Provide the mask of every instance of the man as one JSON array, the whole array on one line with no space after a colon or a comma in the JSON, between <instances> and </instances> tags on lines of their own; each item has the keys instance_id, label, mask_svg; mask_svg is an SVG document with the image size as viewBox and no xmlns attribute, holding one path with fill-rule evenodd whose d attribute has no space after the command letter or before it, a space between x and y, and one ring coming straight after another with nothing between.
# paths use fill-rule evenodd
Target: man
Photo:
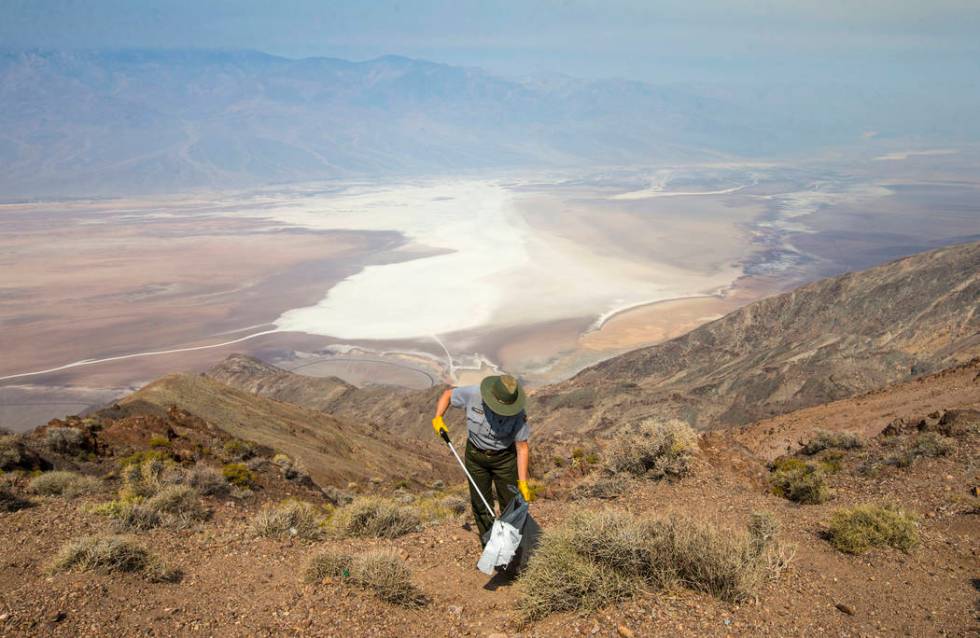
<instances>
[{"instance_id":1,"label":"man","mask_svg":"<svg viewBox=\"0 0 980 638\"><path fill-rule=\"evenodd\" d=\"M488 503L494 504L491 485L495 486L496 496L502 512L513 497L510 487L515 485L527 501L532 500L528 486L529 428L524 410L526 397L523 389L513 376L504 375L486 377L480 385L464 386L448 389L442 394L437 403L433 427L438 435L447 430L443 418L450 405L465 409L468 433L465 455L465 465ZM492 525L492 518L473 486L469 485L470 497L481 540Z\"/></svg>"}]
</instances>

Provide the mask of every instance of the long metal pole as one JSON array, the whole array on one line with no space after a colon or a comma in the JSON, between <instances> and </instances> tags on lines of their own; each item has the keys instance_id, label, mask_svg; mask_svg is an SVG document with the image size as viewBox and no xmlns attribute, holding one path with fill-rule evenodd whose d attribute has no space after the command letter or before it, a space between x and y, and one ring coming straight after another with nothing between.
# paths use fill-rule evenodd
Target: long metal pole
<instances>
[{"instance_id":1,"label":"long metal pole","mask_svg":"<svg viewBox=\"0 0 980 638\"><path fill-rule=\"evenodd\" d=\"M463 470L466 476L488 511L492 519L496 519L494 511L485 498L483 494L466 468L464 463L458 454L455 448L449 438L448 434L443 431L441 435Z\"/></svg>"}]
</instances>

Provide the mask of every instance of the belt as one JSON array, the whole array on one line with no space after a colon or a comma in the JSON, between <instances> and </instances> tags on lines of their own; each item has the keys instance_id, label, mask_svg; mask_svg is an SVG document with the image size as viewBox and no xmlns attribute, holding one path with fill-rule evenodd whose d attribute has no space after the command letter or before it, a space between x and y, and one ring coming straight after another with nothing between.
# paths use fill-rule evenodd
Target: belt
<instances>
[{"instance_id":1,"label":"belt","mask_svg":"<svg viewBox=\"0 0 980 638\"><path fill-rule=\"evenodd\" d=\"M470 440L466 443L476 451L487 456L494 456L509 452L515 449L513 444L512 444L506 448L497 450L486 450L481 448L474 444Z\"/></svg>"}]
</instances>

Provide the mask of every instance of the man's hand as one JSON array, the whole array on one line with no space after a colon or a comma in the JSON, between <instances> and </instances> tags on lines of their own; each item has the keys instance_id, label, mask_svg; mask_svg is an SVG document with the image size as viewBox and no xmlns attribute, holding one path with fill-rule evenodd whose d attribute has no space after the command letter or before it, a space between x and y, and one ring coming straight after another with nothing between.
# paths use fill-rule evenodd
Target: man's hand
<instances>
[{"instance_id":1,"label":"man's hand","mask_svg":"<svg viewBox=\"0 0 980 638\"><path fill-rule=\"evenodd\" d=\"M528 485L527 481L522 480L518 480L518 488L525 500L529 503L533 500L533 496Z\"/></svg>"},{"instance_id":2,"label":"man's hand","mask_svg":"<svg viewBox=\"0 0 980 638\"><path fill-rule=\"evenodd\" d=\"M436 416L432 421L432 425L434 430L436 434L440 436L444 433L448 434L448 430L442 416Z\"/></svg>"}]
</instances>

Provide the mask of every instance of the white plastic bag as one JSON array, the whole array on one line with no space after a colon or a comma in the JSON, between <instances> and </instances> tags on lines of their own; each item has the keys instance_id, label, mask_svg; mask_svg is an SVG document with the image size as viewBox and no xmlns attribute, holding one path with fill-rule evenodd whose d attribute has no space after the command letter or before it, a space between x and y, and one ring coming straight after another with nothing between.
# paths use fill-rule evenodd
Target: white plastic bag
<instances>
[{"instance_id":1,"label":"white plastic bag","mask_svg":"<svg viewBox=\"0 0 980 638\"><path fill-rule=\"evenodd\" d=\"M485 547L477 566L479 570L488 575L492 575L495 566L505 566L509 564L521 541L521 535L517 528L506 522L496 518L490 532L490 537Z\"/></svg>"}]
</instances>

